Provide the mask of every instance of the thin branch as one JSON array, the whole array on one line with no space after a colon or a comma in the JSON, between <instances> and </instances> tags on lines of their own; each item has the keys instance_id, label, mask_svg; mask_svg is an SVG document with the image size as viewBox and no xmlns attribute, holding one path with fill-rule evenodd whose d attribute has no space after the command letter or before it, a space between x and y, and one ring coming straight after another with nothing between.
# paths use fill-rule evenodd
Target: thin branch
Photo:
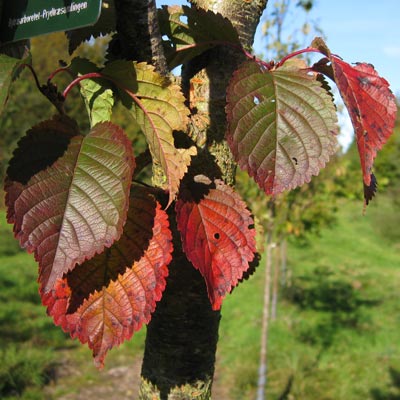
<instances>
[{"instance_id":1,"label":"thin branch","mask_svg":"<svg viewBox=\"0 0 400 400\"><path fill-rule=\"evenodd\" d=\"M42 92L42 88L40 84L36 73L33 67L29 64L23 63L25 64L21 64L22 67L27 67L31 72L33 76L37 87L40 92Z\"/></svg>"}]
</instances>

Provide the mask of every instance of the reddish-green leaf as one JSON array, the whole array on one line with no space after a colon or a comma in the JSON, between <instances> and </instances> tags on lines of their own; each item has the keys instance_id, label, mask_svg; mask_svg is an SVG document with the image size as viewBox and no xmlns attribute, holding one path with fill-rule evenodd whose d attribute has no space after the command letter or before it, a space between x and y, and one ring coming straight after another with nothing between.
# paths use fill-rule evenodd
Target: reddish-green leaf
<instances>
[{"instance_id":1,"label":"reddish-green leaf","mask_svg":"<svg viewBox=\"0 0 400 400\"><path fill-rule=\"evenodd\" d=\"M226 294L236 285L243 274L249 267L249 263L253 260L256 249L254 223L248 210L238 194L220 180L216 180L215 185L193 184L190 192L184 199L180 198L176 204L177 220L178 228L181 234L184 251L195 268L199 270L205 279L209 296L213 309L219 309ZM197 191L206 189L201 195L199 200Z\"/></svg>"},{"instance_id":2,"label":"reddish-green leaf","mask_svg":"<svg viewBox=\"0 0 400 400\"><path fill-rule=\"evenodd\" d=\"M396 98L389 88L389 83L383 78L379 76L371 64L363 63L357 63L353 66L345 62L338 57L332 54L321 38L316 38L311 45L317 48L326 55L332 64L328 67L323 63L317 63L314 68L334 79L349 113L356 135L358 149L360 157L364 183L368 188L371 184L373 162L377 153L386 142L393 131L397 112ZM376 185L372 184L373 188L376 189Z\"/></svg>"},{"instance_id":3,"label":"reddish-green leaf","mask_svg":"<svg viewBox=\"0 0 400 400\"><path fill-rule=\"evenodd\" d=\"M287 189L292 189L310 180L312 175L317 175L336 148L337 119L334 105L330 96L317 79L317 74L305 70L305 64L299 60L289 60L281 67L270 71L262 68L254 61L245 62L233 75L227 91L227 113L228 123L227 140L234 155L240 166L247 171L267 194L277 194Z\"/></svg>"},{"instance_id":4,"label":"reddish-green leaf","mask_svg":"<svg viewBox=\"0 0 400 400\"><path fill-rule=\"evenodd\" d=\"M37 173L24 184L10 176L6 185L8 214L9 223L14 223L14 231L22 246L30 252L34 252L39 265L39 279L42 291L47 292L52 289L56 280L60 278L77 264L102 251L120 237L125 222L129 196L129 191L134 165L134 161L130 143L121 129L110 123L103 123L95 126L87 136L73 136L65 154L48 168ZM30 148L31 152L40 152L41 148ZM22 158L21 152L15 157Z\"/></svg>"},{"instance_id":5,"label":"reddish-green leaf","mask_svg":"<svg viewBox=\"0 0 400 400\"><path fill-rule=\"evenodd\" d=\"M185 6L164 6L159 12L160 29L163 35L167 35L169 39L164 41L164 48L170 68L173 68L191 59L205 51L222 43L233 43L241 48L241 44L237 32L230 21L219 14L199 8L192 8Z\"/></svg>"},{"instance_id":6,"label":"reddish-green leaf","mask_svg":"<svg viewBox=\"0 0 400 400\"><path fill-rule=\"evenodd\" d=\"M130 338L134 332L140 329L143 323L148 323L155 308L156 301L160 300L166 283L165 278L168 274L167 266L171 260L172 238L166 213L150 194L136 186L132 191L129 211L123 235L111 248L78 266L63 279L58 280L53 290L43 296L43 302L48 308L48 313L53 317L56 324L61 325L64 330L70 332L72 337L76 337L92 349L96 365L102 368L107 350Z\"/></svg>"},{"instance_id":7,"label":"reddish-green leaf","mask_svg":"<svg viewBox=\"0 0 400 400\"><path fill-rule=\"evenodd\" d=\"M186 130L188 110L185 104L185 100L178 86L170 82L165 78L156 73L153 66L143 63L138 64L124 61L117 61L108 65L104 70L104 74L113 77L120 86L129 90L134 96L134 101L128 101L124 97L124 102L145 134L154 163L161 166L166 178L165 188L169 190L169 204L173 201L178 191L180 180L186 172L192 156L196 155L196 148L193 146L189 148L176 148L174 144L173 130Z\"/></svg>"}]
</instances>

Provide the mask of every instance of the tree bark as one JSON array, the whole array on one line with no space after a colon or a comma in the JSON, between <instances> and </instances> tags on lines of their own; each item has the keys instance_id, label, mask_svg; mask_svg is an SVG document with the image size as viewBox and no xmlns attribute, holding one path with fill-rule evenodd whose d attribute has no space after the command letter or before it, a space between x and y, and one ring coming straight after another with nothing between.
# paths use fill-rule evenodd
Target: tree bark
<instances>
[{"instance_id":1,"label":"tree bark","mask_svg":"<svg viewBox=\"0 0 400 400\"><path fill-rule=\"evenodd\" d=\"M214 369L220 312L212 310L207 294L204 280L182 253L178 242L174 244L175 248L174 259L171 264L167 287L148 326L142 372L142 381L139 400L210 400ZM183 68L182 85L193 113L189 135L199 148L199 155L191 167L194 173L203 173L212 178L218 176L230 184L234 183L236 164L224 139L226 126L225 113L226 88L232 73L243 59L243 55L232 49L218 47L195 59ZM191 0L192 5L218 12L228 18L237 29L244 46L250 47L262 12L268 0L247 1L237 0Z\"/></svg>"},{"instance_id":2,"label":"tree bark","mask_svg":"<svg viewBox=\"0 0 400 400\"><path fill-rule=\"evenodd\" d=\"M174 258L169 268L170 272L167 283L167 287L153 315L147 331L145 350L142 368L142 382L140 391L139 400L179 400L188 399L205 400L210 398L212 379L214 371L215 355L218 336L218 327L220 319L220 312L211 309L204 281L201 275L193 267L179 248L174 254Z\"/></svg>"}]
</instances>

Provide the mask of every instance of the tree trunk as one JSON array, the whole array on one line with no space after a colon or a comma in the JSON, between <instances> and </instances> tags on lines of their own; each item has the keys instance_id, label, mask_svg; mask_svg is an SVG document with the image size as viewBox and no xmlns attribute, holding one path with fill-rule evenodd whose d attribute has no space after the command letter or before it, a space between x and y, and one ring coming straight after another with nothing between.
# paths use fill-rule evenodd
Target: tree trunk
<instances>
[{"instance_id":1,"label":"tree trunk","mask_svg":"<svg viewBox=\"0 0 400 400\"><path fill-rule=\"evenodd\" d=\"M205 400L210 398L212 380L214 369L220 312L212 311L203 278L186 259L182 253L175 252L165 292L153 315L147 331L144 358L142 368L142 383L139 396L139 400L158 399L178 400L188 399Z\"/></svg>"},{"instance_id":2,"label":"tree trunk","mask_svg":"<svg viewBox=\"0 0 400 400\"><path fill-rule=\"evenodd\" d=\"M142 381L139 400L210 400L215 359L220 313L212 310L207 294L204 280L182 253L176 242L174 259L171 264L167 287L148 326L142 372ZM198 111L191 122L192 129L189 134L194 142L203 149L193 164L193 173L204 173L211 177L219 176L228 183L233 185L236 165L224 140L226 122L224 109L226 88L232 73L243 58L242 54L230 49L218 47L194 60L183 68L183 89L193 110ZM244 46L249 47L252 43L256 27L268 0L247 1L237 0L191 0L193 5L220 13L229 18L238 31Z\"/></svg>"},{"instance_id":3,"label":"tree trunk","mask_svg":"<svg viewBox=\"0 0 400 400\"><path fill-rule=\"evenodd\" d=\"M281 262L280 258L281 252L281 245L278 241L274 249L274 252L272 265L273 275L273 286L271 304L271 321L275 321L277 316L278 293L279 291L279 275Z\"/></svg>"}]
</instances>

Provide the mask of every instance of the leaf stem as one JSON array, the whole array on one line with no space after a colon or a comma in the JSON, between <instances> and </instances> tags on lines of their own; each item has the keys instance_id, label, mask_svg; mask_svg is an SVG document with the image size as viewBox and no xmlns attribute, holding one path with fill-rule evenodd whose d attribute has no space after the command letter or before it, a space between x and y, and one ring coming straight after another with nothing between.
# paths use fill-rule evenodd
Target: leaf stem
<instances>
[{"instance_id":1,"label":"leaf stem","mask_svg":"<svg viewBox=\"0 0 400 400\"><path fill-rule=\"evenodd\" d=\"M189 45L183 46L175 50L176 54L177 53L193 48L204 46L218 46L218 45L230 47L237 50L241 51L245 56L247 58L256 62L269 70L273 65L273 63L263 61L243 48L240 44L233 43L228 41L212 40L214 41L209 41L198 43L194 43Z\"/></svg>"},{"instance_id":2,"label":"leaf stem","mask_svg":"<svg viewBox=\"0 0 400 400\"><path fill-rule=\"evenodd\" d=\"M72 73L68 67L61 67L52 72L49 76L47 80L48 82L52 80L56 75L62 72L66 72L73 76Z\"/></svg>"},{"instance_id":3,"label":"leaf stem","mask_svg":"<svg viewBox=\"0 0 400 400\"><path fill-rule=\"evenodd\" d=\"M36 86L41 93L53 104L60 114L64 114L63 102L63 98L61 98L56 86L49 81L48 80L47 84L40 85L36 72L30 64L25 63L20 65L23 67L27 67L31 72L34 78Z\"/></svg>"},{"instance_id":4,"label":"leaf stem","mask_svg":"<svg viewBox=\"0 0 400 400\"><path fill-rule=\"evenodd\" d=\"M321 51L319 49L311 47L307 47L307 48L296 51L289 54L282 58L276 65L276 67L280 67L289 59L304 53L315 52L321 53Z\"/></svg>"},{"instance_id":5,"label":"leaf stem","mask_svg":"<svg viewBox=\"0 0 400 400\"><path fill-rule=\"evenodd\" d=\"M107 79L111 81L115 84L117 84L113 79L101 73L97 72L90 72L92 73L85 74L80 76L76 78L67 86L63 92L63 96L65 100L66 98L73 87L83 80L87 79L100 78Z\"/></svg>"}]
</instances>

